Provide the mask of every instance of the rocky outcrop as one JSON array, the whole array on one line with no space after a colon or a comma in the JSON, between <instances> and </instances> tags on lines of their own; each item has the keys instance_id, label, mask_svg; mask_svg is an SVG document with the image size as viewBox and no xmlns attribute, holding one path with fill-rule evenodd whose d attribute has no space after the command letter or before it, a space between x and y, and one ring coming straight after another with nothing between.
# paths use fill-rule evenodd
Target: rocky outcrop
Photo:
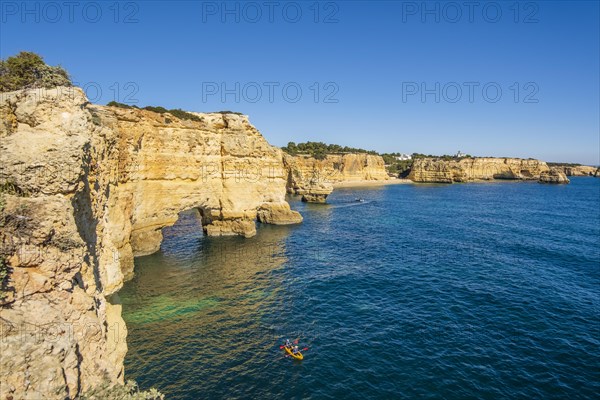
<instances>
[{"instance_id":1,"label":"rocky outcrop","mask_svg":"<svg viewBox=\"0 0 600 400\"><path fill-rule=\"evenodd\" d=\"M542 172L548 172L549 168L545 162L532 159L504 158L465 158L458 160L448 160L428 158L417 158L414 162L408 177L415 182L432 183L446 183L501 179L516 180L539 180Z\"/></svg>"},{"instance_id":2,"label":"rocky outcrop","mask_svg":"<svg viewBox=\"0 0 600 400\"><path fill-rule=\"evenodd\" d=\"M132 243L156 243L149 251L155 251L160 242L160 229L175 222L178 212L184 209L196 208L200 210L205 231L210 235L225 235L236 234L248 237L256 234L255 223L258 208L267 205L278 205L278 214L286 212L289 220L300 221L299 214L291 211L284 199L286 177L282 162L282 152L267 143L260 133L249 123L247 117L234 114L196 114L203 122L178 120L168 115L133 109L125 110L114 108L104 119L117 130L120 141L121 167L126 170L119 186L119 201L129 203L131 198L137 203L133 210ZM134 255L147 253L146 249L134 248Z\"/></svg>"},{"instance_id":3,"label":"rocky outcrop","mask_svg":"<svg viewBox=\"0 0 600 400\"><path fill-rule=\"evenodd\" d=\"M194 208L200 211L205 232L209 235L255 235L255 219L265 223L286 224L301 222L301 216L290 209L285 199L287 171L283 165L281 150L270 146L245 116L230 114L196 114L200 121L183 120L169 114L91 105L79 88L59 88L42 92L33 90L3 93L0 102L0 186L2 190L2 214L0 218L0 256L9 264L9 277L3 284L0 313L0 377L3 398L73 398L102 382L123 382L123 361L126 351L126 330L116 292L133 272L133 257L158 251L162 237L161 228L174 224L180 211Z\"/></svg>"},{"instance_id":4,"label":"rocky outcrop","mask_svg":"<svg viewBox=\"0 0 600 400\"><path fill-rule=\"evenodd\" d=\"M302 198L301 198L303 202L316 203L325 203L328 196L333 191L333 187L328 185L312 185L314 186L309 186L308 190L304 193L302 193Z\"/></svg>"},{"instance_id":5,"label":"rocky outcrop","mask_svg":"<svg viewBox=\"0 0 600 400\"><path fill-rule=\"evenodd\" d=\"M390 179L385 169L383 158L379 156L362 153L351 153L353 154L328 155L322 160L315 159L314 157L303 155L292 156L284 153L284 162L287 172L287 188L289 193L302 195L303 201L323 203L332 191L334 183L370 180L386 180Z\"/></svg>"},{"instance_id":6,"label":"rocky outcrop","mask_svg":"<svg viewBox=\"0 0 600 400\"><path fill-rule=\"evenodd\" d=\"M564 165L554 165L553 168L557 168L561 170L566 176L595 176L596 171L598 167L580 165L576 166Z\"/></svg>"},{"instance_id":7,"label":"rocky outcrop","mask_svg":"<svg viewBox=\"0 0 600 400\"><path fill-rule=\"evenodd\" d=\"M578 166L573 168L569 171L571 175L567 174L567 176L594 176L597 169L596 167L590 166L585 166L581 165L583 166Z\"/></svg>"},{"instance_id":8,"label":"rocky outcrop","mask_svg":"<svg viewBox=\"0 0 600 400\"><path fill-rule=\"evenodd\" d=\"M563 184L568 184L570 181L565 174L562 169L558 168L552 168L548 171L545 171L541 173L539 180L540 183Z\"/></svg>"},{"instance_id":9,"label":"rocky outcrop","mask_svg":"<svg viewBox=\"0 0 600 400\"><path fill-rule=\"evenodd\" d=\"M333 190L333 183L322 167L322 161L309 157L296 157L284 153L283 158L287 174L286 188L289 193L303 196L301 201L319 203L324 203L327 197Z\"/></svg>"},{"instance_id":10,"label":"rocky outcrop","mask_svg":"<svg viewBox=\"0 0 600 400\"><path fill-rule=\"evenodd\" d=\"M297 212L290 212L290 208L288 202L283 202L279 203L266 203L261 206L258 211L258 220L263 223L280 225L295 224L302 222L302 216Z\"/></svg>"},{"instance_id":11,"label":"rocky outcrop","mask_svg":"<svg viewBox=\"0 0 600 400\"><path fill-rule=\"evenodd\" d=\"M600 177L600 168L599 168L595 171L594 176L595 177Z\"/></svg>"}]
</instances>

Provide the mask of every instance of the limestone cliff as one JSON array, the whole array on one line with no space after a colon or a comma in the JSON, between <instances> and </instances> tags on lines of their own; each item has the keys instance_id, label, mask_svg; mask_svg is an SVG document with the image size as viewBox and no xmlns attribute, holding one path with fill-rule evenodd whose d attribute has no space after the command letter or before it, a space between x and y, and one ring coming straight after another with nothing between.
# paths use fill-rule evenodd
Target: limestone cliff
<instances>
[{"instance_id":1,"label":"limestone cliff","mask_svg":"<svg viewBox=\"0 0 600 400\"><path fill-rule=\"evenodd\" d=\"M545 162L532 159L504 158L465 158L458 160L447 160L428 158L417 158L414 162L410 172L408 178L416 182L444 183L463 182L482 180L507 179L512 180L539 180L542 173L550 170Z\"/></svg>"},{"instance_id":2,"label":"limestone cliff","mask_svg":"<svg viewBox=\"0 0 600 400\"><path fill-rule=\"evenodd\" d=\"M126 331L116 293L133 270L133 256L157 251L162 238L161 229L176 222L179 211L194 208L200 209L205 230L208 235L254 235L256 218L266 223L284 224L301 222L301 216L290 209L285 199L287 171L283 165L281 150L270 146L245 116L230 114L197 114L201 121L183 120L169 114L91 105L79 88L59 88L47 91L28 90L1 94L0 103L0 180L2 211L0 218L0 256L9 264L9 278L3 284L3 297L0 301L0 380L2 397L11 398L73 398L103 381L123 382L123 361L126 351Z\"/></svg>"},{"instance_id":3,"label":"limestone cliff","mask_svg":"<svg viewBox=\"0 0 600 400\"><path fill-rule=\"evenodd\" d=\"M540 183L563 184L567 184L571 182L561 168L556 168L552 167L549 171L545 171L541 173L539 180Z\"/></svg>"},{"instance_id":4,"label":"limestone cliff","mask_svg":"<svg viewBox=\"0 0 600 400\"><path fill-rule=\"evenodd\" d=\"M567 176L594 176L596 172L597 168L598 167L580 165L578 166L561 165L557 165L554 167L559 169Z\"/></svg>"},{"instance_id":5,"label":"limestone cliff","mask_svg":"<svg viewBox=\"0 0 600 400\"><path fill-rule=\"evenodd\" d=\"M385 169L383 158L379 156L362 153L350 153L352 154L327 155L325 159L319 160L310 156L302 155L292 156L284 153L284 164L287 170L287 186L288 192L303 195L303 200L314 202L324 202L326 198L331 192L335 183L342 182L370 180L385 180L390 179Z\"/></svg>"}]
</instances>

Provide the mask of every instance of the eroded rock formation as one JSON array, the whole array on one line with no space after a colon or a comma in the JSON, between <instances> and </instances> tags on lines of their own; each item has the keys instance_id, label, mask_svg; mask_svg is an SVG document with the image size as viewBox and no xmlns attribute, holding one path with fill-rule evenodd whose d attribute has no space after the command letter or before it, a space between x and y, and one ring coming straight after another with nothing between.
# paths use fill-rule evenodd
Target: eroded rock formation
<instances>
[{"instance_id":1,"label":"eroded rock formation","mask_svg":"<svg viewBox=\"0 0 600 400\"><path fill-rule=\"evenodd\" d=\"M542 173L550 171L548 165L542 161L531 159L505 158L465 158L458 160L447 160L426 158L415 159L408 178L416 182L442 183L465 182L481 180L505 179L512 180L539 180Z\"/></svg>"},{"instance_id":2,"label":"eroded rock formation","mask_svg":"<svg viewBox=\"0 0 600 400\"><path fill-rule=\"evenodd\" d=\"M559 169L567 176L595 176L596 170L597 172L597 167L580 165L576 166L562 165L558 165L554 167Z\"/></svg>"},{"instance_id":3,"label":"eroded rock formation","mask_svg":"<svg viewBox=\"0 0 600 400\"><path fill-rule=\"evenodd\" d=\"M381 156L359 153L338 155L327 155L325 159L319 160L312 157L303 155L293 156L284 153L284 163L287 170L287 188L289 193L303 195L302 200L310 202L324 202L333 189L334 183L353 181L376 180L385 180L390 179L385 169L384 161Z\"/></svg>"},{"instance_id":4,"label":"eroded rock formation","mask_svg":"<svg viewBox=\"0 0 600 400\"><path fill-rule=\"evenodd\" d=\"M539 179L540 183L563 184L568 184L570 181L565 174L562 169L558 168L550 168L550 170L542 172Z\"/></svg>"},{"instance_id":5,"label":"eroded rock formation","mask_svg":"<svg viewBox=\"0 0 600 400\"><path fill-rule=\"evenodd\" d=\"M161 228L174 224L180 211L196 208L201 212L204 229L208 235L254 235L256 218L266 223L283 224L298 223L303 218L285 202L286 171L283 165L281 150L270 146L245 116L230 114L196 114L202 121L182 120L171 115L139 110L90 105L79 88L59 88L43 92L34 90L3 93L0 100L0 181L2 192L2 213L0 220L0 255L9 264L9 277L3 283L0 313L0 378L3 396L18 398L73 398L101 382L123 382L123 362L126 351L126 331L116 293L133 271L133 256L156 252L162 239Z\"/></svg>"}]
</instances>

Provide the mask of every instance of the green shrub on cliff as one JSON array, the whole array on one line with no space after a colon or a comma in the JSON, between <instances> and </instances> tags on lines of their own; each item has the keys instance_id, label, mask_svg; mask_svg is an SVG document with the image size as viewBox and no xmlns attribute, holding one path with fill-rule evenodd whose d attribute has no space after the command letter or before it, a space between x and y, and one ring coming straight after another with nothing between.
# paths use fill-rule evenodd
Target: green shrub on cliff
<instances>
[{"instance_id":1,"label":"green shrub on cliff","mask_svg":"<svg viewBox=\"0 0 600 400\"><path fill-rule=\"evenodd\" d=\"M346 146L342 146L335 144L328 144L321 142L310 142L300 143L289 142L287 146L281 148L282 150L291 155L306 154L318 159L324 159L329 154L358 153L363 153L377 155L378 153L374 151L371 151L359 148L354 148Z\"/></svg>"},{"instance_id":2,"label":"green shrub on cliff","mask_svg":"<svg viewBox=\"0 0 600 400\"><path fill-rule=\"evenodd\" d=\"M582 166L582 164L578 163L567 163L551 162L547 162L547 165L550 167L575 167Z\"/></svg>"},{"instance_id":3,"label":"green shrub on cliff","mask_svg":"<svg viewBox=\"0 0 600 400\"><path fill-rule=\"evenodd\" d=\"M437 160L449 161L453 160L457 161L466 158L474 158L469 154L459 156L453 155L449 155L445 154L440 156L441 155L427 155L419 153L413 153L412 156L413 159L422 158L431 158Z\"/></svg>"},{"instance_id":4,"label":"green shrub on cliff","mask_svg":"<svg viewBox=\"0 0 600 400\"><path fill-rule=\"evenodd\" d=\"M227 110L223 111L218 111L214 113L225 114L229 114L240 115L240 116L244 114L240 112L235 112Z\"/></svg>"},{"instance_id":5,"label":"green shrub on cliff","mask_svg":"<svg viewBox=\"0 0 600 400\"><path fill-rule=\"evenodd\" d=\"M169 110L163 107L159 106L147 106L142 109L162 114L169 113L174 116L180 119L185 120L190 120L198 122L202 122L202 118L198 116L180 109L173 109Z\"/></svg>"},{"instance_id":6,"label":"green shrub on cliff","mask_svg":"<svg viewBox=\"0 0 600 400\"><path fill-rule=\"evenodd\" d=\"M115 107L129 109L135 107L122 103L121 103L114 101L109 101L111 102L107 103L107 106Z\"/></svg>"},{"instance_id":7,"label":"green shrub on cliff","mask_svg":"<svg viewBox=\"0 0 600 400\"><path fill-rule=\"evenodd\" d=\"M150 111L162 114L165 113L169 112L168 111L166 108L159 106L147 106L142 108L145 110Z\"/></svg>"},{"instance_id":8,"label":"green shrub on cliff","mask_svg":"<svg viewBox=\"0 0 600 400\"><path fill-rule=\"evenodd\" d=\"M172 109L168 111L168 112L178 118L185 120L190 120L199 122L203 120L198 116L187 112L180 109Z\"/></svg>"},{"instance_id":9,"label":"green shrub on cliff","mask_svg":"<svg viewBox=\"0 0 600 400\"><path fill-rule=\"evenodd\" d=\"M0 92L6 92L30 88L44 88L48 89L60 86L72 86L72 83L66 71L60 66L53 67L48 65L44 62L42 57L32 52L21 52L17 55L0 61Z\"/></svg>"},{"instance_id":10,"label":"green shrub on cliff","mask_svg":"<svg viewBox=\"0 0 600 400\"><path fill-rule=\"evenodd\" d=\"M180 109L171 109L169 110L163 107L159 106L147 106L141 109L162 114L168 113L180 119L185 120L189 120L198 122L202 122L202 118L198 116ZM107 106L129 109L138 107L134 105L128 105L120 102L112 101L108 103L107 102Z\"/></svg>"}]
</instances>

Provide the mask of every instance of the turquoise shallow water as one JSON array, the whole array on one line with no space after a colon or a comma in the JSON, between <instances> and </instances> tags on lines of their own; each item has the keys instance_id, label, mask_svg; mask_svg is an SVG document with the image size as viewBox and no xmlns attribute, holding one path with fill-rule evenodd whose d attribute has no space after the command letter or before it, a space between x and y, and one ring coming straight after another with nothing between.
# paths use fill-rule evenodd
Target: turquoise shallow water
<instances>
[{"instance_id":1,"label":"turquoise shallow water","mask_svg":"<svg viewBox=\"0 0 600 400\"><path fill-rule=\"evenodd\" d=\"M203 237L194 212L182 213L176 226L165 229L161 252L136 259L135 276L119 293L129 331L125 375L138 381L142 388L156 387L172 399L294 398L313 399L465 398L594 398L600 391L600 179L574 177L570 185L542 185L535 183L507 183L436 185L400 185L372 188L335 190L328 205L309 205L290 198L291 206L304 214L304 224L291 227L258 226L258 235L252 239ZM286 338L300 338L301 347L309 346L302 363L283 357L278 345Z\"/></svg>"}]
</instances>

